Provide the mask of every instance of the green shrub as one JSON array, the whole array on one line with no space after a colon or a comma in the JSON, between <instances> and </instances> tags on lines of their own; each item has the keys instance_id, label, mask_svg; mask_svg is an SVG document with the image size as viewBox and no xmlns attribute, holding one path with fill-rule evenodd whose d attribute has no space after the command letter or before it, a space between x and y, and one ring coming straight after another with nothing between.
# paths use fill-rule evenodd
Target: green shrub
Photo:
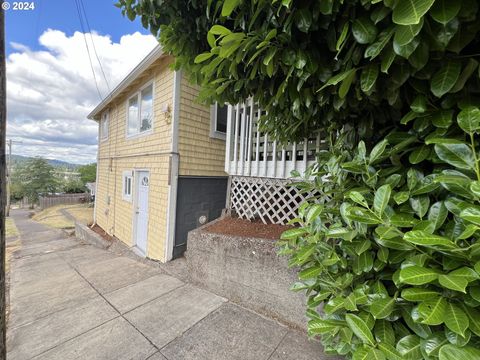
<instances>
[{"instance_id":1,"label":"green shrub","mask_svg":"<svg viewBox=\"0 0 480 360\"><path fill-rule=\"evenodd\" d=\"M302 206L297 220L299 227L282 234L283 253L291 256L291 266L301 266L300 282L294 285L296 291L307 289L308 296L309 334L321 336L327 351L342 354L353 354L353 359L431 359L480 359L480 351L473 348L480 346L480 245L477 241L480 228L480 176L476 136L480 129L480 109L467 106L455 116L451 116L440 125L447 130L443 137L431 137L435 119L423 119L425 131L392 131L369 151L361 141L356 149L351 149L351 131L346 131L336 140L330 151L321 153L319 163L314 172L316 182L306 181L299 185L303 190L319 192L318 198ZM323 313L317 312L317 307L323 302Z\"/></svg>"}]
</instances>

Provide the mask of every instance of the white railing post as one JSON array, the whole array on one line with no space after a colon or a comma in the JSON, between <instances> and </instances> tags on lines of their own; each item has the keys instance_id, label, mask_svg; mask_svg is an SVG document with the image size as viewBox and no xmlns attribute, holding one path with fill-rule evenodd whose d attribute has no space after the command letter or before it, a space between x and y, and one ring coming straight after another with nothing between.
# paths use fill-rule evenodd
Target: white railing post
<instances>
[{"instance_id":1,"label":"white railing post","mask_svg":"<svg viewBox=\"0 0 480 360\"><path fill-rule=\"evenodd\" d=\"M308 144L308 140L306 137L304 140L304 151L303 149L304 154L303 155L303 159L304 171L306 171L307 167L307 160Z\"/></svg>"},{"instance_id":2,"label":"white railing post","mask_svg":"<svg viewBox=\"0 0 480 360\"><path fill-rule=\"evenodd\" d=\"M247 167L248 171L247 175L250 176L251 174L251 162L252 142L252 132L254 117L254 111L253 107L254 107L253 97L251 97L250 100L250 111L249 120L248 141L247 162Z\"/></svg>"},{"instance_id":3,"label":"white railing post","mask_svg":"<svg viewBox=\"0 0 480 360\"><path fill-rule=\"evenodd\" d=\"M260 159L259 155L260 147L260 133L258 123L260 117L261 111L260 107L258 107L256 122L256 176L259 176L259 167Z\"/></svg>"},{"instance_id":4,"label":"white railing post","mask_svg":"<svg viewBox=\"0 0 480 360\"><path fill-rule=\"evenodd\" d=\"M233 107L232 105L228 105L227 122L226 141L225 164L225 172L230 175L230 167L231 163L230 156L232 143L231 142L231 138L233 114Z\"/></svg>"},{"instance_id":5,"label":"white railing post","mask_svg":"<svg viewBox=\"0 0 480 360\"><path fill-rule=\"evenodd\" d=\"M245 145L245 138L246 118L246 108L244 103L242 106L243 111L242 112L241 121L240 142L240 149L239 153L240 153L239 159L240 163L240 175L245 175L244 173L245 155L244 157Z\"/></svg>"},{"instance_id":6,"label":"white railing post","mask_svg":"<svg viewBox=\"0 0 480 360\"><path fill-rule=\"evenodd\" d=\"M268 135L266 132L264 135L264 176L267 177L267 168L268 160L267 162L268 152Z\"/></svg>"},{"instance_id":7,"label":"white railing post","mask_svg":"<svg viewBox=\"0 0 480 360\"><path fill-rule=\"evenodd\" d=\"M240 106L238 103L236 106L235 122L234 141L234 159L235 175L238 175L238 139L240 116Z\"/></svg>"},{"instance_id":8,"label":"white railing post","mask_svg":"<svg viewBox=\"0 0 480 360\"><path fill-rule=\"evenodd\" d=\"M277 142L276 139L273 143L272 158L272 177L276 177L277 159Z\"/></svg>"}]
</instances>

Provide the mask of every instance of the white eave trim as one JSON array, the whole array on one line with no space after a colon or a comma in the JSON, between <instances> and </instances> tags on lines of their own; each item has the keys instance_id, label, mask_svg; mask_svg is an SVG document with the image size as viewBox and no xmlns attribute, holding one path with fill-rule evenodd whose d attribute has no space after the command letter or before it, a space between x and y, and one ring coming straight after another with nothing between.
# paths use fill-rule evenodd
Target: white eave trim
<instances>
[{"instance_id":1,"label":"white eave trim","mask_svg":"<svg viewBox=\"0 0 480 360\"><path fill-rule=\"evenodd\" d=\"M98 115L106 108L113 99L123 91L142 73L157 60L164 55L161 45L157 45L127 76L107 95L103 101L99 104L88 114L87 118L93 120L97 120Z\"/></svg>"}]
</instances>

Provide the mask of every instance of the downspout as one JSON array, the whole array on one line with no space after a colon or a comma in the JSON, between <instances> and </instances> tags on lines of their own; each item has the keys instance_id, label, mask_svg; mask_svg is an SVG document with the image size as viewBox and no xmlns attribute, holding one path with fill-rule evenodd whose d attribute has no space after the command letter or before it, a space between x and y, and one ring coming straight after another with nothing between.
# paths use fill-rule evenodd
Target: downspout
<instances>
[{"instance_id":1,"label":"downspout","mask_svg":"<svg viewBox=\"0 0 480 360\"><path fill-rule=\"evenodd\" d=\"M99 155L100 149L100 122L98 122L98 135L97 156L96 173L95 188L94 207L93 218L93 222L92 227L96 225L97 223L96 212L97 214L97 193L98 187L99 181L98 183L99 177L99 159L100 153Z\"/></svg>"},{"instance_id":2,"label":"downspout","mask_svg":"<svg viewBox=\"0 0 480 360\"><path fill-rule=\"evenodd\" d=\"M168 180L169 186L167 214L167 231L164 258L165 262L170 261L173 256L173 250L175 238L176 211L179 163L178 143L179 137L179 123L181 87L181 81L182 75L181 71L174 71L172 111L171 134L171 154L169 158L169 169Z\"/></svg>"}]
</instances>

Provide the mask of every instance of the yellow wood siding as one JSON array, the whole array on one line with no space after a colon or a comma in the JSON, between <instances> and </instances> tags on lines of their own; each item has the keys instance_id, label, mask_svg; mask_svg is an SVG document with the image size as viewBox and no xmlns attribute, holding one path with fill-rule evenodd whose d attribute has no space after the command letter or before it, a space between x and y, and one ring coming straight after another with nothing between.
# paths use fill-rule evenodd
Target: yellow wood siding
<instances>
[{"instance_id":1,"label":"yellow wood siding","mask_svg":"<svg viewBox=\"0 0 480 360\"><path fill-rule=\"evenodd\" d=\"M123 200L122 195L123 171L148 170L150 174L149 199L149 217L147 251L147 257L164 261L167 219L168 189L168 174L171 139L171 121L162 111L165 106L172 107L173 85L173 73L168 66L172 59L159 59L133 83L130 87L114 100L112 105L108 108L109 114L109 134L108 139L99 142L98 181L96 220L99 226L130 246L134 245L133 240L133 207L135 196L132 196L132 202ZM146 83L154 79L154 108L153 131L149 134L126 138L127 113L127 100ZM136 183L131 190L135 191Z\"/></svg>"},{"instance_id":2,"label":"yellow wood siding","mask_svg":"<svg viewBox=\"0 0 480 360\"><path fill-rule=\"evenodd\" d=\"M210 137L210 108L197 102L198 91L198 87L189 84L188 79L184 76L182 80L180 95L179 151L180 155L179 172L179 176L228 176L224 171L225 151L225 141Z\"/></svg>"}]
</instances>

